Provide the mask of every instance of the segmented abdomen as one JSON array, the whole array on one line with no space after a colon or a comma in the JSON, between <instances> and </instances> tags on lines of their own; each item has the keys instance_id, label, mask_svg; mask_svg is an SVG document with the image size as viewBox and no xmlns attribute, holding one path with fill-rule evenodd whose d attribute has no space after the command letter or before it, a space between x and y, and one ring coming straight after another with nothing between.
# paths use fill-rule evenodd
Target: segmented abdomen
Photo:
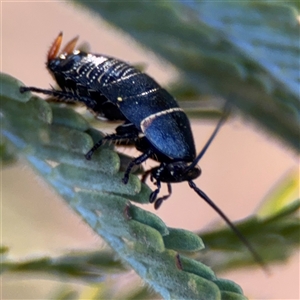
<instances>
[{"instance_id":1,"label":"segmented abdomen","mask_svg":"<svg viewBox=\"0 0 300 300\"><path fill-rule=\"evenodd\" d=\"M101 55L96 55L79 52L66 56L65 61L55 65L60 69L56 72L63 76L65 82L76 84L76 90L81 95L94 100L96 104L91 110L99 112L109 119L124 119L128 122L132 123L140 132L144 133L154 147L162 153L173 158L190 160L194 158L195 154L195 148L192 134L189 122L185 114L172 96L149 76L124 62L113 58ZM117 118L113 117L117 114Z\"/></svg>"},{"instance_id":2,"label":"segmented abdomen","mask_svg":"<svg viewBox=\"0 0 300 300\"><path fill-rule=\"evenodd\" d=\"M69 55L63 65L59 66L60 68L59 72L63 74L66 79L74 79L72 80L91 90L100 92L106 96L108 100L116 104L120 101L124 101L129 98L142 97L161 90L161 87L150 77L124 62L107 56L88 54L80 52L76 54ZM55 69L51 71L55 73Z\"/></svg>"}]
</instances>

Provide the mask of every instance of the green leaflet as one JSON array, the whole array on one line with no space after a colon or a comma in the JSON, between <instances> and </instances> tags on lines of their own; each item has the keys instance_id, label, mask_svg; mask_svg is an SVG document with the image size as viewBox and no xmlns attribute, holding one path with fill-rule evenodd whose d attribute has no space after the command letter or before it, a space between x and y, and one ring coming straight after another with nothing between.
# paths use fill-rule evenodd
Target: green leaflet
<instances>
[{"instance_id":1,"label":"green leaflet","mask_svg":"<svg viewBox=\"0 0 300 300\"><path fill-rule=\"evenodd\" d=\"M123 156L118 154L110 147L105 147L90 162L86 161L83 154L93 145L93 140L97 137L102 135L88 128L84 120L76 112L61 111L59 105L52 110L53 106L39 98L33 97L25 103L19 102L13 98L18 92L20 84L16 79L4 77L3 83L8 92L1 98L2 129L1 133L15 150L30 163L35 170L40 174L85 221L94 231L106 240L123 261L129 265L157 292L167 299L226 299L226 293L233 293L236 299L244 299L241 290L233 288L237 285L232 282L232 288L224 288L218 284L218 280L208 267L198 262L194 262L190 259L182 257L183 262L181 265L181 257L173 249L182 250L186 252L200 250L203 246L201 239L197 236L184 230L167 228L163 222L156 216L140 209L128 201L132 199L140 203L147 202L151 191L145 184L141 183L137 176L131 174L128 184L124 185L121 180L124 173L119 170ZM41 270L49 264L49 258L44 258L31 264ZM72 271L76 273L76 265L71 265ZM17 265L11 264L6 267L12 269Z\"/></svg>"}]
</instances>

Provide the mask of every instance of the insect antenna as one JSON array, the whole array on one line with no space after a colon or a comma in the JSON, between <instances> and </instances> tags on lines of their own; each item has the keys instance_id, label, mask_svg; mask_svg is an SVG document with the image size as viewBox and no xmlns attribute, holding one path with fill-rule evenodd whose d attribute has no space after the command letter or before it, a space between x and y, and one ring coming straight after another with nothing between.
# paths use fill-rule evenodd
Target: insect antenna
<instances>
[{"instance_id":1,"label":"insect antenna","mask_svg":"<svg viewBox=\"0 0 300 300\"><path fill-rule=\"evenodd\" d=\"M203 148L199 154L195 159L188 167L185 171L186 174L187 172L195 167L206 152L212 142L217 134L219 130L224 123L229 113L229 105L227 101L223 110L223 114L216 127L208 140Z\"/></svg>"},{"instance_id":2,"label":"insect antenna","mask_svg":"<svg viewBox=\"0 0 300 300\"><path fill-rule=\"evenodd\" d=\"M246 247L252 255L254 259L262 268L266 273L270 273L266 265L261 257L246 238L217 205L200 189L196 185L192 180L188 180L189 185L206 203L214 209L227 224ZM184 172L187 172L195 167L206 152L209 147L217 134L221 127L224 123L229 113L229 105L228 100L225 104L223 111L223 114L212 134L199 154L195 159L188 167Z\"/></svg>"},{"instance_id":3,"label":"insect antenna","mask_svg":"<svg viewBox=\"0 0 300 300\"><path fill-rule=\"evenodd\" d=\"M195 183L191 180L187 182L189 183L189 185L204 201L216 211L232 230L240 240L246 247L252 255L254 259L262 268L266 273L270 273L269 270L266 265L262 258L253 247L250 243L240 231L230 220L218 206L200 189L197 187Z\"/></svg>"}]
</instances>

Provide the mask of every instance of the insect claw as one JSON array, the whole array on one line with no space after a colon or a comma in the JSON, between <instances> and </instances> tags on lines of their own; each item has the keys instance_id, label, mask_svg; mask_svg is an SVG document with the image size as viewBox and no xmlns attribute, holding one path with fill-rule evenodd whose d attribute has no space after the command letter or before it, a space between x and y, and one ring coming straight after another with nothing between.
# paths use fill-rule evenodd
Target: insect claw
<instances>
[{"instance_id":1,"label":"insect claw","mask_svg":"<svg viewBox=\"0 0 300 300\"><path fill-rule=\"evenodd\" d=\"M153 203L156 199L158 192L158 190L153 191L150 195L149 199L149 203Z\"/></svg>"},{"instance_id":2,"label":"insect claw","mask_svg":"<svg viewBox=\"0 0 300 300\"><path fill-rule=\"evenodd\" d=\"M91 160L92 154L93 156L93 151L90 150L89 152L85 154L86 161L87 160Z\"/></svg>"},{"instance_id":3,"label":"insect claw","mask_svg":"<svg viewBox=\"0 0 300 300\"><path fill-rule=\"evenodd\" d=\"M129 179L129 175L125 174L123 178L122 177L122 182L125 184L127 184Z\"/></svg>"},{"instance_id":4,"label":"insect claw","mask_svg":"<svg viewBox=\"0 0 300 300\"><path fill-rule=\"evenodd\" d=\"M154 207L157 211L163 202L165 200L162 198L160 198L156 200L154 204Z\"/></svg>"}]
</instances>

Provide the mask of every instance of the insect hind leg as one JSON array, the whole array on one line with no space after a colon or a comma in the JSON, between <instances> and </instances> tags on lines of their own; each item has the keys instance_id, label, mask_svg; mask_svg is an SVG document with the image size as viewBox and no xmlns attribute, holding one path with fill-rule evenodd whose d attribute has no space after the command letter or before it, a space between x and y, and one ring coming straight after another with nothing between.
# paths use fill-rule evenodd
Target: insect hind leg
<instances>
[{"instance_id":1,"label":"insect hind leg","mask_svg":"<svg viewBox=\"0 0 300 300\"><path fill-rule=\"evenodd\" d=\"M46 99L46 101L56 102L69 103L83 103L89 108L94 108L96 104L96 102L92 99L90 97L86 97L73 92L73 91L58 90L52 89L44 89L33 87L29 87L23 86L19 89L21 93L30 92L28 91L55 97L52 99Z\"/></svg>"},{"instance_id":2,"label":"insect hind leg","mask_svg":"<svg viewBox=\"0 0 300 300\"><path fill-rule=\"evenodd\" d=\"M91 158L95 151L99 149L105 141L113 141L115 142L127 140L130 142L137 138L135 134L126 133L128 134L119 135L117 134L113 134L105 136L104 138L100 140L85 154L85 158L88 160L91 160Z\"/></svg>"},{"instance_id":3,"label":"insect hind leg","mask_svg":"<svg viewBox=\"0 0 300 300\"><path fill-rule=\"evenodd\" d=\"M46 95L51 96L56 98L54 101L70 103L74 103L78 101L80 99L76 99L76 95L74 93L52 89L46 90L48 89L44 89L33 87L29 87L23 86L19 89L21 93L30 92L28 91Z\"/></svg>"},{"instance_id":4,"label":"insect hind leg","mask_svg":"<svg viewBox=\"0 0 300 300\"><path fill-rule=\"evenodd\" d=\"M134 144L134 142L138 137L138 132L134 126L133 124L126 122L125 123L121 125L116 128L116 133L105 136L104 138L100 140L85 154L85 159L90 160L95 151L99 148L100 148L104 141L110 141L117 142L121 144L125 143L126 144Z\"/></svg>"}]
</instances>

